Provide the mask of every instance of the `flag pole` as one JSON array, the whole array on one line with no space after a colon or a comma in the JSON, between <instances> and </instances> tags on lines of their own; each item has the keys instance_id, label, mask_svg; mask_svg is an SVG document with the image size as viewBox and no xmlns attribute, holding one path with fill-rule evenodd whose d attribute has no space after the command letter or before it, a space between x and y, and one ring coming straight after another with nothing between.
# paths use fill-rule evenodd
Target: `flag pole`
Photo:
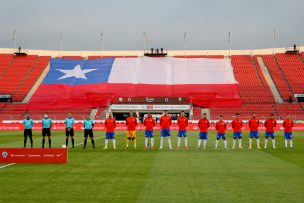
<instances>
[{"instance_id":1,"label":"flag pole","mask_svg":"<svg viewBox=\"0 0 304 203\"><path fill-rule=\"evenodd\" d=\"M16 39L16 29L13 33L13 38L12 39L14 42L14 49L15 51L17 47L15 46L17 46Z\"/></svg>"},{"instance_id":2,"label":"flag pole","mask_svg":"<svg viewBox=\"0 0 304 203\"><path fill-rule=\"evenodd\" d=\"M231 57L231 31L229 31L228 35L228 39L229 53L229 57Z\"/></svg>"},{"instance_id":3,"label":"flag pole","mask_svg":"<svg viewBox=\"0 0 304 203\"><path fill-rule=\"evenodd\" d=\"M277 30L273 29L273 55L275 55L275 49L276 35L276 31Z\"/></svg>"},{"instance_id":4,"label":"flag pole","mask_svg":"<svg viewBox=\"0 0 304 203\"><path fill-rule=\"evenodd\" d=\"M62 54L63 48L63 35L64 34L60 33L59 38L59 53L60 51L59 56L63 55Z\"/></svg>"},{"instance_id":5,"label":"flag pole","mask_svg":"<svg viewBox=\"0 0 304 203\"><path fill-rule=\"evenodd\" d=\"M101 32L100 38L101 42L100 40L101 44L101 57L103 57L103 32Z\"/></svg>"},{"instance_id":6,"label":"flag pole","mask_svg":"<svg viewBox=\"0 0 304 203\"><path fill-rule=\"evenodd\" d=\"M144 54L144 56L146 51L147 37L146 32L143 32L144 42L144 51L143 49Z\"/></svg>"},{"instance_id":7,"label":"flag pole","mask_svg":"<svg viewBox=\"0 0 304 203\"><path fill-rule=\"evenodd\" d=\"M186 58L187 44L187 34L185 31L184 36L184 55Z\"/></svg>"}]
</instances>

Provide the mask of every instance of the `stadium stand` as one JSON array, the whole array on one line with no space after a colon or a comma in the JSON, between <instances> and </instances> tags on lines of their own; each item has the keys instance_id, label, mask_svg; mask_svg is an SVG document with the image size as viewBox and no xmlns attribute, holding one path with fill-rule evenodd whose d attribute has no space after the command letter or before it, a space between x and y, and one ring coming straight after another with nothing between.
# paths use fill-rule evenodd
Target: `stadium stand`
<instances>
[{"instance_id":1,"label":"stadium stand","mask_svg":"<svg viewBox=\"0 0 304 203\"><path fill-rule=\"evenodd\" d=\"M304 63L304 52L301 52L300 55L301 58Z\"/></svg>"},{"instance_id":2,"label":"stadium stand","mask_svg":"<svg viewBox=\"0 0 304 203\"><path fill-rule=\"evenodd\" d=\"M32 78L31 72L34 67L38 61L39 57L35 55L31 55L27 56L16 56L14 57L12 62L6 71L2 76L0 82L0 94L9 94L15 96L16 96L16 98L12 97L14 101L20 101L23 99L22 96L17 93L19 88L23 83L27 77L32 80L37 80L37 78Z\"/></svg>"},{"instance_id":3,"label":"stadium stand","mask_svg":"<svg viewBox=\"0 0 304 203\"><path fill-rule=\"evenodd\" d=\"M36 120L40 120L42 119L45 112L46 111L40 110L31 110L27 111L21 110L24 104L6 104L2 110L0 116L0 120L19 120L23 119L24 112L28 112L31 116L32 119ZM76 108L78 109L53 110L49 110L47 111L50 117L55 120L63 120L66 118L68 113L71 112L74 118L77 119L84 119L86 114L91 112L91 109L85 108ZM1 108L1 102L0 104L0 110Z\"/></svg>"},{"instance_id":4,"label":"stadium stand","mask_svg":"<svg viewBox=\"0 0 304 203\"><path fill-rule=\"evenodd\" d=\"M286 80L282 74L275 57L272 55L263 55L263 59L265 63L266 67L267 66L270 73L274 82L276 85L280 93L282 98L284 101L288 101L289 97L295 98L293 97L293 93L292 91L288 85Z\"/></svg>"},{"instance_id":5,"label":"stadium stand","mask_svg":"<svg viewBox=\"0 0 304 203\"><path fill-rule=\"evenodd\" d=\"M201 107L198 107L194 106L193 109L193 115L192 119L195 120L199 120L201 117Z\"/></svg>"},{"instance_id":6,"label":"stadium stand","mask_svg":"<svg viewBox=\"0 0 304 203\"><path fill-rule=\"evenodd\" d=\"M293 103L289 104L287 103L285 104L276 104L276 108L278 112L279 116L280 114L280 119L281 119L285 118L286 114L290 114L291 115L296 119L300 120L304 119L304 114L299 103Z\"/></svg>"},{"instance_id":7,"label":"stadium stand","mask_svg":"<svg viewBox=\"0 0 304 203\"><path fill-rule=\"evenodd\" d=\"M104 110L106 109L100 108L99 108L96 113L95 119L104 120L106 119L106 114Z\"/></svg>"},{"instance_id":8,"label":"stadium stand","mask_svg":"<svg viewBox=\"0 0 304 203\"><path fill-rule=\"evenodd\" d=\"M303 93L304 89L304 82L300 83L299 81L302 81L304 77L304 64L298 54L276 54L275 56L279 65L292 89L295 94Z\"/></svg>"},{"instance_id":9,"label":"stadium stand","mask_svg":"<svg viewBox=\"0 0 304 203\"><path fill-rule=\"evenodd\" d=\"M231 120L233 119L233 117L236 113L240 113L240 118L243 119L249 119L252 112L255 112L260 119L265 119L267 115L271 113L275 113L276 115L275 104L245 104L241 106L243 107L234 108L230 108L212 107L210 109L211 115L211 119L215 119L214 120L218 119L219 115L222 115L224 119Z\"/></svg>"},{"instance_id":10,"label":"stadium stand","mask_svg":"<svg viewBox=\"0 0 304 203\"><path fill-rule=\"evenodd\" d=\"M211 119L217 119L219 115L223 115L225 119L231 119L236 112L240 113L242 119L248 119L252 112L256 112L258 116L262 119L270 113L274 113L280 119L284 118L288 112L297 119L304 119L304 103L287 103L277 104L274 97L262 72L257 59L258 55L253 56L247 55L232 55L231 60L234 71L235 77L239 84L240 95L244 103L241 108L210 107ZM51 56L40 56L36 55L18 56L11 54L0 54L0 94L11 94L13 103L0 102L0 120L21 120L25 110L19 110L25 104L21 103L47 66L50 60ZM303 93L304 86L301 82L304 75L304 52L299 55L280 54L272 55L260 55L263 59L280 94L286 102L291 95L293 98L293 93ZM48 111L51 117L56 120L61 120L65 118L68 112L72 112L76 119L83 119L84 115L91 112L91 109L85 108L78 109L52 110ZM103 58L135 58L139 56L109 56L88 56L88 60ZM187 58L224 58L224 55L214 55L210 56L204 55L188 55ZM41 119L45 111L31 110L29 112L34 119ZM201 111L201 107L194 106L192 119L196 120L200 118ZM95 119L104 119L106 115L104 109L98 109L96 115ZM83 60L82 56L62 56L61 58ZM173 57L185 58L185 56L177 55Z\"/></svg>"},{"instance_id":11,"label":"stadium stand","mask_svg":"<svg viewBox=\"0 0 304 203\"><path fill-rule=\"evenodd\" d=\"M234 68L234 72L236 79L240 85L240 93L241 97L244 101L244 103L252 104L271 103L275 103L275 100L266 81L264 77L261 76L260 68L256 66L254 59L250 56L232 56L232 65Z\"/></svg>"},{"instance_id":12,"label":"stadium stand","mask_svg":"<svg viewBox=\"0 0 304 203\"><path fill-rule=\"evenodd\" d=\"M23 80L15 91L12 96L13 96L14 101L22 101L31 88L39 77L49 62L50 58L51 57L43 56L38 58L33 68L32 69Z\"/></svg>"},{"instance_id":13,"label":"stadium stand","mask_svg":"<svg viewBox=\"0 0 304 203\"><path fill-rule=\"evenodd\" d=\"M231 116L238 112L241 116L242 119L248 119L252 112L256 112L258 116L264 116L266 111L270 113L275 112L274 105L276 101L261 71L256 57L252 57L248 55L233 55L231 58L233 68L236 79L239 83L240 87L240 95L244 102L244 105L240 108L234 108L216 107L210 108L211 115L211 119L217 119L219 115L223 115L225 119L232 119ZM197 117L198 115L193 116Z\"/></svg>"},{"instance_id":14,"label":"stadium stand","mask_svg":"<svg viewBox=\"0 0 304 203\"><path fill-rule=\"evenodd\" d=\"M9 67L14 57L14 55L12 54L0 54L0 81L3 75Z\"/></svg>"}]
</instances>

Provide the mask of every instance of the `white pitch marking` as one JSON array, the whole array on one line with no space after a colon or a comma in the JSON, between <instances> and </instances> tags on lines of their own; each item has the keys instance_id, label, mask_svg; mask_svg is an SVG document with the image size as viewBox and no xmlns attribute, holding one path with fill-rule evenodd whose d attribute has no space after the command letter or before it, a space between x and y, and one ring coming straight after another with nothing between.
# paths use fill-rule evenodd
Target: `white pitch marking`
<instances>
[{"instance_id":1,"label":"white pitch marking","mask_svg":"<svg viewBox=\"0 0 304 203\"><path fill-rule=\"evenodd\" d=\"M11 163L6 165L0 166L0 169L8 167L16 164L17 163ZM83 142L75 145L74 144L75 147L81 145L85 143ZM97 140L102 138L104 137L100 137L98 138L94 139ZM68 147L68 148L72 148L70 147L72 146Z\"/></svg>"}]
</instances>

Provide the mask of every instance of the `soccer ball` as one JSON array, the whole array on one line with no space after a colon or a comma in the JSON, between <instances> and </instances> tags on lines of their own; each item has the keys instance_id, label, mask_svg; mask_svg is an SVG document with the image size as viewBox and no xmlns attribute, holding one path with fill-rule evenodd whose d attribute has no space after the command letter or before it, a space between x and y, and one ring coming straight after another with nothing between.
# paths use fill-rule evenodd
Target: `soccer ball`
<instances>
[{"instance_id":1,"label":"soccer ball","mask_svg":"<svg viewBox=\"0 0 304 203\"><path fill-rule=\"evenodd\" d=\"M62 145L62 148L66 148L66 145Z\"/></svg>"}]
</instances>

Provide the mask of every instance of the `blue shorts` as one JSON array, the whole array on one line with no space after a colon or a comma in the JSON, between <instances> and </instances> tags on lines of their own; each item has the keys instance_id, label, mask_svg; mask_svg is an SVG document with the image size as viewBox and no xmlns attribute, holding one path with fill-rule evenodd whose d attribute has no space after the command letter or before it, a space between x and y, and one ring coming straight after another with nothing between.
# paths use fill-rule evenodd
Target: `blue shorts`
<instances>
[{"instance_id":1,"label":"blue shorts","mask_svg":"<svg viewBox=\"0 0 304 203\"><path fill-rule=\"evenodd\" d=\"M267 140L270 136L273 140L275 137L274 132L265 132L265 137Z\"/></svg>"},{"instance_id":2,"label":"blue shorts","mask_svg":"<svg viewBox=\"0 0 304 203\"><path fill-rule=\"evenodd\" d=\"M288 140L291 140L292 138L292 132L284 132L284 138Z\"/></svg>"},{"instance_id":3,"label":"blue shorts","mask_svg":"<svg viewBox=\"0 0 304 203\"><path fill-rule=\"evenodd\" d=\"M233 139L242 139L242 132L234 132L233 137Z\"/></svg>"},{"instance_id":4,"label":"blue shorts","mask_svg":"<svg viewBox=\"0 0 304 203\"><path fill-rule=\"evenodd\" d=\"M154 137L154 133L153 130L145 130L145 137L148 138L153 138Z\"/></svg>"},{"instance_id":5,"label":"blue shorts","mask_svg":"<svg viewBox=\"0 0 304 203\"><path fill-rule=\"evenodd\" d=\"M161 132L161 137L165 137L170 136L170 129L162 129Z\"/></svg>"},{"instance_id":6,"label":"blue shorts","mask_svg":"<svg viewBox=\"0 0 304 203\"><path fill-rule=\"evenodd\" d=\"M106 139L115 139L115 133L113 132L106 132Z\"/></svg>"},{"instance_id":7,"label":"blue shorts","mask_svg":"<svg viewBox=\"0 0 304 203\"><path fill-rule=\"evenodd\" d=\"M178 133L178 137L187 137L187 131L185 130L179 130Z\"/></svg>"},{"instance_id":8,"label":"blue shorts","mask_svg":"<svg viewBox=\"0 0 304 203\"><path fill-rule=\"evenodd\" d=\"M251 139L254 138L258 139L259 138L259 134L258 131L250 131L250 135L249 136Z\"/></svg>"},{"instance_id":9,"label":"blue shorts","mask_svg":"<svg viewBox=\"0 0 304 203\"><path fill-rule=\"evenodd\" d=\"M217 136L217 140L220 139L226 140L226 134L224 133L218 133Z\"/></svg>"},{"instance_id":10,"label":"blue shorts","mask_svg":"<svg viewBox=\"0 0 304 203\"><path fill-rule=\"evenodd\" d=\"M206 132L200 132L199 137L199 139L207 140L208 138L208 133Z\"/></svg>"}]
</instances>

